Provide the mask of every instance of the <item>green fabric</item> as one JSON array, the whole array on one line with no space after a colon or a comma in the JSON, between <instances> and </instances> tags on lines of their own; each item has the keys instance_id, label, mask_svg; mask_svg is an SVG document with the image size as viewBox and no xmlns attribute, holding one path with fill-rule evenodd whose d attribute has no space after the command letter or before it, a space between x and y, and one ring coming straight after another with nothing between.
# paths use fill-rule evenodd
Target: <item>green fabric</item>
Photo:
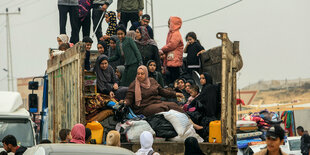
<instances>
[{"instance_id":1,"label":"green fabric","mask_svg":"<svg viewBox=\"0 0 310 155\"><path fill-rule=\"evenodd\" d=\"M139 11L144 9L144 1L142 0L118 0L117 3L117 12L139 12Z\"/></svg>"},{"instance_id":2,"label":"green fabric","mask_svg":"<svg viewBox=\"0 0 310 155\"><path fill-rule=\"evenodd\" d=\"M133 64L128 66L127 65L124 71L124 75L123 73L122 78L120 82L120 86L124 86L127 87L135 80L137 72L137 69L139 65L136 63L137 64Z\"/></svg>"},{"instance_id":3,"label":"green fabric","mask_svg":"<svg viewBox=\"0 0 310 155\"><path fill-rule=\"evenodd\" d=\"M142 63L142 58L140 53L136 45L136 44L131 38L125 37L122 42L122 47L124 54L125 64L123 65L129 65ZM119 39L116 44L116 54L114 56L110 57L108 61L111 62L118 60L121 56L120 43Z\"/></svg>"}]
</instances>

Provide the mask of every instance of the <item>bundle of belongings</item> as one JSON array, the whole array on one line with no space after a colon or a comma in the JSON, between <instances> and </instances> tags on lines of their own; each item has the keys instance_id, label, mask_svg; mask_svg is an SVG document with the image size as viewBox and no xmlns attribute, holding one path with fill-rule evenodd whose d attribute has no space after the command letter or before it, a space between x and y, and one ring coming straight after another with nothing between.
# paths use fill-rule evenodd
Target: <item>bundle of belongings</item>
<instances>
[{"instance_id":1,"label":"bundle of belongings","mask_svg":"<svg viewBox=\"0 0 310 155\"><path fill-rule=\"evenodd\" d=\"M256 122L254 121L248 121L241 120L237 121L237 145L239 149L243 149L248 147L248 143L255 142L259 142L263 140L260 138L263 134L263 132L259 131L258 132L258 127Z\"/></svg>"},{"instance_id":2,"label":"bundle of belongings","mask_svg":"<svg viewBox=\"0 0 310 155\"><path fill-rule=\"evenodd\" d=\"M266 110L263 110L258 113L248 114L243 116L242 119L237 121L237 144L239 149L244 149L251 145L265 144L266 137L266 133L270 126L274 125L275 124L279 124L282 122L279 118L278 114L273 112L270 112Z\"/></svg>"},{"instance_id":3,"label":"bundle of belongings","mask_svg":"<svg viewBox=\"0 0 310 155\"><path fill-rule=\"evenodd\" d=\"M103 129L100 137L103 140L95 140L98 142L105 144L106 140L107 133L112 130L116 130L120 132L121 136L121 142L135 142L139 141L140 134L144 131L148 131L154 135L156 141L176 141L183 142L186 138L191 136L197 138L198 142L203 142L203 140L196 132L194 128L187 115L183 113L173 110L168 111L159 113L148 117L147 118L142 115L135 115L131 109L131 108L118 103L116 100L107 95L101 94L97 94L97 95L86 99L85 107L86 109L86 118L89 123L88 124L94 123L94 121L98 121L101 125Z\"/></svg>"}]
</instances>

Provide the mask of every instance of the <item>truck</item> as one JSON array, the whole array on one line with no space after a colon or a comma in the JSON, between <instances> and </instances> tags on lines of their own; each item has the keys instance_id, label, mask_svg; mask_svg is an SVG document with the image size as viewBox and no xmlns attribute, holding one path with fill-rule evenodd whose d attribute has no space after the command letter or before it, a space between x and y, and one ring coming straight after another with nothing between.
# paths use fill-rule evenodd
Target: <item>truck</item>
<instances>
[{"instance_id":1,"label":"truck","mask_svg":"<svg viewBox=\"0 0 310 155\"><path fill-rule=\"evenodd\" d=\"M65 128L71 129L76 123L86 124L85 113L85 100L96 93L96 83L95 85L96 76L91 72L84 71L85 45L84 43L79 42L63 54L48 60L47 64L48 86L48 116L49 120L48 131L49 139L54 142L58 142L58 133L60 129ZM220 155L229 154L237 154L236 123L237 116L236 105L236 94L237 88L236 73L242 68L243 64L239 49L239 41L230 42L227 33L216 33L216 37L221 40L221 45L210 49L203 53L202 52L201 59L202 66L201 72L208 72L213 78L216 84L220 86L221 102L221 131L222 143L201 143L200 145L203 151L209 154L216 154ZM161 154L184 154L184 143L176 142L155 142L153 145L153 149ZM140 144L132 142L133 143L123 143L122 146L135 152L140 148ZM98 53L92 51L90 59L93 64L99 54Z\"/></svg>"},{"instance_id":2,"label":"truck","mask_svg":"<svg viewBox=\"0 0 310 155\"><path fill-rule=\"evenodd\" d=\"M26 110L25 106L22 101L21 95L17 92L8 92L0 91L0 140L1 142L3 138L8 135L13 135L15 136L17 140L17 144L20 145L27 147L31 147L35 145L36 145L34 128L34 124L32 120L31 119L30 113ZM3 145L4 144L0 143L0 152L3 151Z\"/></svg>"}]
</instances>

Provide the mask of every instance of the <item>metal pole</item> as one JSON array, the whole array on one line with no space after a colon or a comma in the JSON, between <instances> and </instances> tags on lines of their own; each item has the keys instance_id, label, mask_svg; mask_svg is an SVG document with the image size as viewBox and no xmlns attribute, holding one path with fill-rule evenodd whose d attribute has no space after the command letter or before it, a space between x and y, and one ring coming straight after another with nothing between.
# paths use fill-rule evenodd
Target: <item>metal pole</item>
<instances>
[{"instance_id":1,"label":"metal pole","mask_svg":"<svg viewBox=\"0 0 310 155\"><path fill-rule=\"evenodd\" d=\"M14 84L13 73L12 58L11 43L10 32L9 15L18 14L20 14L20 8L18 8L18 12L14 12L10 13L9 12L8 8L6 8L6 12L4 13L0 13L0 15L5 15L6 17L6 22L7 38L7 64L8 76L7 74L8 82L8 91L14 91Z\"/></svg>"},{"instance_id":2,"label":"metal pole","mask_svg":"<svg viewBox=\"0 0 310 155\"><path fill-rule=\"evenodd\" d=\"M10 63L10 58L9 43L9 36L10 38L9 33L9 26L8 22L9 24L9 19L8 8L6 8L6 29L7 33L6 31L7 37L6 35L7 39L7 68L8 72L7 73L8 87L8 91L11 91L10 78L10 70L11 72Z\"/></svg>"},{"instance_id":3,"label":"metal pole","mask_svg":"<svg viewBox=\"0 0 310 155\"><path fill-rule=\"evenodd\" d=\"M145 11L146 9L145 13L148 14L148 0L145 0Z\"/></svg>"},{"instance_id":4,"label":"metal pole","mask_svg":"<svg viewBox=\"0 0 310 155\"><path fill-rule=\"evenodd\" d=\"M155 32L154 21L153 7L153 0L151 0L151 10L152 22L153 34Z\"/></svg>"}]
</instances>

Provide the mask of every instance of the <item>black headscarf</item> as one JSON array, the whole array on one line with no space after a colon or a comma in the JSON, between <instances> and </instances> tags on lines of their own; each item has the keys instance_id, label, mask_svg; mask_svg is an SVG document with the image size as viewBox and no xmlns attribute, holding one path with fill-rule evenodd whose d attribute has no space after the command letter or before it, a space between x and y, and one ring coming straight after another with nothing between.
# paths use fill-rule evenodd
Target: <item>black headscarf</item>
<instances>
[{"instance_id":1,"label":"black headscarf","mask_svg":"<svg viewBox=\"0 0 310 155\"><path fill-rule=\"evenodd\" d=\"M107 53L108 47L108 45L103 41L99 41L98 44L102 45L104 49L104 53Z\"/></svg>"},{"instance_id":2,"label":"black headscarf","mask_svg":"<svg viewBox=\"0 0 310 155\"><path fill-rule=\"evenodd\" d=\"M204 84L201 92L192 102L192 103L198 105L200 102L201 106L197 110L205 116L211 117L213 116L218 117L219 113L220 113L220 109L219 96L218 92L219 90L218 86L214 85L213 84L212 76L207 73L203 73L203 76L204 74L206 80L206 84Z\"/></svg>"},{"instance_id":3,"label":"black headscarf","mask_svg":"<svg viewBox=\"0 0 310 155\"><path fill-rule=\"evenodd\" d=\"M185 150L184 155L205 155L200 148L198 142L196 138L192 137L188 137L185 141Z\"/></svg>"},{"instance_id":4,"label":"black headscarf","mask_svg":"<svg viewBox=\"0 0 310 155\"><path fill-rule=\"evenodd\" d=\"M94 70L96 74L97 78L97 88L99 93L107 94L111 91L113 90L113 85L116 81L116 76L114 71L112 67L111 68L110 64L106 70L101 69L100 66L101 62L105 60L108 60L108 58L106 55L102 54L97 58Z\"/></svg>"}]
</instances>

